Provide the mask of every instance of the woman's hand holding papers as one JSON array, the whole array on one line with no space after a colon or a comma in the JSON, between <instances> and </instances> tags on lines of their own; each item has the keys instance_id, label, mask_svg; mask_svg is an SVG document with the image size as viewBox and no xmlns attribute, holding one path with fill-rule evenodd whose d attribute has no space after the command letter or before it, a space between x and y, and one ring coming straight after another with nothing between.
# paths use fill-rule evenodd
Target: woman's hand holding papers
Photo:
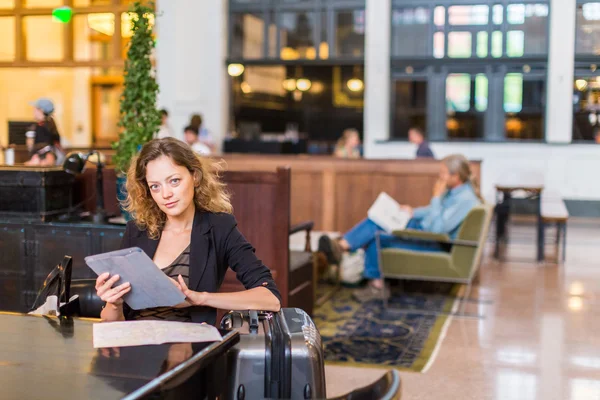
<instances>
[{"instance_id":1,"label":"woman's hand holding papers","mask_svg":"<svg viewBox=\"0 0 600 400\"><path fill-rule=\"evenodd\" d=\"M413 215L413 208L411 206L405 205L400 205L400 209L406 212L412 217Z\"/></svg>"}]
</instances>

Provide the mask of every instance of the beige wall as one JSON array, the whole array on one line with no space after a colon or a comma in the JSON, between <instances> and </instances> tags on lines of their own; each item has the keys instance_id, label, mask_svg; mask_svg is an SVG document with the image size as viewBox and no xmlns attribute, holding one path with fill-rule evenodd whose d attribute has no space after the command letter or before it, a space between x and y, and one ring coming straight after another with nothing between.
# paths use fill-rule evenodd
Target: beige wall
<instances>
[{"instance_id":1,"label":"beige wall","mask_svg":"<svg viewBox=\"0 0 600 400\"><path fill-rule=\"evenodd\" d=\"M55 118L61 136L73 145L87 145L91 142L90 125L90 103L89 84L90 72L88 68L69 69L65 68L6 68L0 70L0 92L4 95L0 96L0 143L4 145L8 144L8 120L32 120L33 108L28 104L40 97L48 97L55 103Z\"/></svg>"}]
</instances>

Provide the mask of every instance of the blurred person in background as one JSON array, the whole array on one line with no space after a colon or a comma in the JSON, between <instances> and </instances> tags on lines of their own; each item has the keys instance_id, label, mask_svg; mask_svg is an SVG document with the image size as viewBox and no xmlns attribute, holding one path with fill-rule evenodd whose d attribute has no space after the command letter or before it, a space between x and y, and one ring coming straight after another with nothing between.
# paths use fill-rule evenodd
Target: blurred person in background
<instances>
[{"instance_id":1,"label":"blurred person in background","mask_svg":"<svg viewBox=\"0 0 600 400\"><path fill-rule=\"evenodd\" d=\"M33 155L36 145L53 145L57 138L60 145L60 136L55 122L52 116L55 110L53 102L46 98L41 98L33 103L30 103L34 108L33 116L36 123L31 126L29 131L26 134L26 142L27 148L32 155ZM37 146L38 150L41 146Z\"/></svg>"},{"instance_id":2,"label":"blurred person in background","mask_svg":"<svg viewBox=\"0 0 600 400\"><path fill-rule=\"evenodd\" d=\"M198 141L200 142L209 148L212 153L215 149L214 141L211 134L208 130L203 124L203 119L201 114L193 114L190 121L189 126L196 130L198 134Z\"/></svg>"},{"instance_id":3,"label":"blurred person in background","mask_svg":"<svg viewBox=\"0 0 600 400\"><path fill-rule=\"evenodd\" d=\"M192 126L187 126L184 130L184 140L192 149L196 153L202 155L211 155L211 149L205 144L199 140L199 136L197 130Z\"/></svg>"},{"instance_id":4,"label":"blurred person in background","mask_svg":"<svg viewBox=\"0 0 600 400\"><path fill-rule=\"evenodd\" d=\"M334 156L340 158L350 158L355 159L361 157L360 151L360 147L361 143L358 131L353 128L345 129L339 140L337 141L334 152Z\"/></svg>"},{"instance_id":5,"label":"blurred person in background","mask_svg":"<svg viewBox=\"0 0 600 400\"><path fill-rule=\"evenodd\" d=\"M162 109L159 111L161 115L161 125L158 132L157 133L155 138L160 139L168 137L174 137L171 128L168 123L169 114L167 110L166 109Z\"/></svg>"},{"instance_id":6,"label":"blurred person in background","mask_svg":"<svg viewBox=\"0 0 600 400\"><path fill-rule=\"evenodd\" d=\"M434 154L429 146L429 143L425 139L425 135L423 130L417 127L412 127L409 129L408 136L409 142L419 146L417 147L416 158L434 158Z\"/></svg>"}]
</instances>

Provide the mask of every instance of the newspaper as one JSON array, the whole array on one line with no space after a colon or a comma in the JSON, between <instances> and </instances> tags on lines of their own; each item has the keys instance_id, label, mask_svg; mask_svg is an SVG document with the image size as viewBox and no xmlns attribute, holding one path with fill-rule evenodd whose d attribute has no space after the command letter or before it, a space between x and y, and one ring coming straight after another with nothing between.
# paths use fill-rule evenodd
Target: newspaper
<instances>
[{"instance_id":1,"label":"newspaper","mask_svg":"<svg viewBox=\"0 0 600 400\"><path fill-rule=\"evenodd\" d=\"M400 207L400 204L385 192L381 192L373 204L368 211L368 218L384 229L387 233L391 233L396 230L404 230L412 215Z\"/></svg>"},{"instance_id":2,"label":"newspaper","mask_svg":"<svg viewBox=\"0 0 600 400\"><path fill-rule=\"evenodd\" d=\"M182 342L202 342L223 341L222 337L218 330L213 326L206 324L201 324L184 322L162 321L124 321L120 322L113 322L95 323L93 326L93 348L114 347L121 347L145 345Z\"/></svg>"}]
</instances>

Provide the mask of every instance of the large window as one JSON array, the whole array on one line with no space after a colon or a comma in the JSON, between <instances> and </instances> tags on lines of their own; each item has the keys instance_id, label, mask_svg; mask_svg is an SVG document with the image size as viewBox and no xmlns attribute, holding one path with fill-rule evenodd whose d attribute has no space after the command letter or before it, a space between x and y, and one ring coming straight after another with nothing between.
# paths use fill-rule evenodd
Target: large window
<instances>
[{"instance_id":1,"label":"large window","mask_svg":"<svg viewBox=\"0 0 600 400\"><path fill-rule=\"evenodd\" d=\"M230 0L229 39L229 60L239 62L264 59L296 60L303 61L333 59L362 59L364 55L365 15L365 0L287 0L283 1L265 0Z\"/></svg>"},{"instance_id":2,"label":"large window","mask_svg":"<svg viewBox=\"0 0 600 400\"><path fill-rule=\"evenodd\" d=\"M391 35L392 77L397 76L407 69L424 71L417 79L427 87L425 110L428 135L431 140L542 140L548 46L548 29L549 1L479 0L457 2L448 0L424 0L417 2L405 0L392 0ZM400 115L407 121L402 105L392 104L395 124L400 124ZM394 127L392 137L402 139L406 136ZM396 82L392 94L399 91ZM401 98L392 95L392 103Z\"/></svg>"},{"instance_id":3,"label":"large window","mask_svg":"<svg viewBox=\"0 0 600 400\"><path fill-rule=\"evenodd\" d=\"M2 93L11 93L10 103L0 104L0 143L6 143L8 122L30 120L32 111L29 102L41 96L48 97L55 103L54 117L64 144L108 146L118 138L119 99L122 93L124 59L126 58L127 45L132 35L131 17L128 11L133 0L0 0L0 86ZM71 15L52 16L54 8L65 5L71 6Z\"/></svg>"},{"instance_id":4,"label":"large window","mask_svg":"<svg viewBox=\"0 0 600 400\"><path fill-rule=\"evenodd\" d=\"M125 48L131 34L128 10L132 0L122 0L116 2L109 0L76 0L72 1L58 0L0 0L0 67L24 66L65 67L95 66L107 68L114 67L121 68L126 55ZM72 5L72 18L62 22L52 16L53 9L63 5Z\"/></svg>"},{"instance_id":5,"label":"large window","mask_svg":"<svg viewBox=\"0 0 600 400\"><path fill-rule=\"evenodd\" d=\"M595 71L580 69L576 69L573 88L574 92L573 100L573 141L581 142L583 141L600 143L600 76Z\"/></svg>"},{"instance_id":6,"label":"large window","mask_svg":"<svg viewBox=\"0 0 600 400\"><path fill-rule=\"evenodd\" d=\"M598 71L598 57L600 53L600 1L577 0L575 56L575 67L573 85L573 130L572 139L576 142L600 143L600 71Z\"/></svg>"}]
</instances>

